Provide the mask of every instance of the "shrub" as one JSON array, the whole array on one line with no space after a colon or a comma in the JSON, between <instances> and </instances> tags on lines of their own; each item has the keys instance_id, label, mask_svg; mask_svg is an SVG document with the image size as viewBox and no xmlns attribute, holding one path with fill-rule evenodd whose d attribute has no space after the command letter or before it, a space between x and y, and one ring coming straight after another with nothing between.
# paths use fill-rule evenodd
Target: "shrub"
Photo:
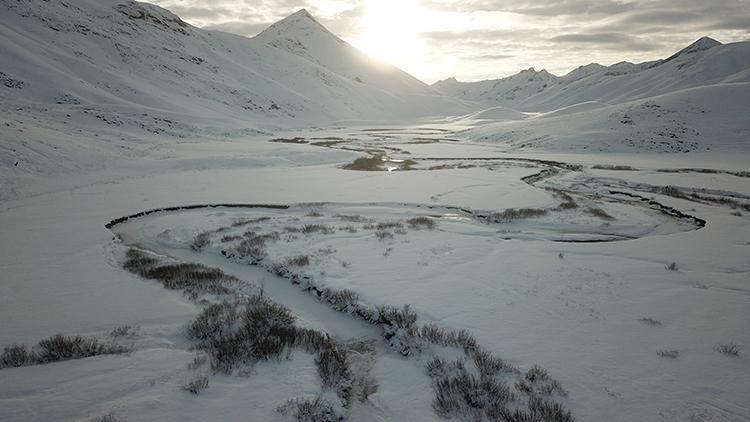
<instances>
[{"instance_id":1,"label":"shrub","mask_svg":"<svg viewBox=\"0 0 750 422\"><path fill-rule=\"evenodd\" d=\"M665 349L663 350L659 350L656 352L658 356L666 358L677 358L679 355L679 350L673 349Z\"/></svg>"},{"instance_id":2,"label":"shrub","mask_svg":"<svg viewBox=\"0 0 750 422\"><path fill-rule=\"evenodd\" d=\"M247 218L239 218L233 221L232 226L234 227L238 227L242 226L256 223L270 220L270 217L264 216L265 217Z\"/></svg>"},{"instance_id":3,"label":"shrub","mask_svg":"<svg viewBox=\"0 0 750 422\"><path fill-rule=\"evenodd\" d=\"M639 321L648 325L659 326L657 325L662 325L661 321L655 319L650 317L642 317L644 318L640 318Z\"/></svg>"},{"instance_id":4,"label":"shrub","mask_svg":"<svg viewBox=\"0 0 750 422\"><path fill-rule=\"evenodd\" d=\"M324 398L318 396L312 399L302 399L298 398L289 400L285 404L278 407L277 412L284 414L291 414L299 422L338 422L343 420L345 416L338 411L330 401Z\"/></svg>"},{"instance_id":5,"label":"shrub","mask_svg":"<svg viewBox=\"0 0 750 422\"><path fill-rule=\"evenodd\" d=\"M94 337L84 337L79 335L71 336L67 336L58 334L38 343L36 355L38 363L56 362L65 360L78 359L94 356L108 354L117 354L124 353L128 351L124 346L113 346L104 344L98 339Z\"/></svg>"},{"instance_id":6,"label":"shrub","mask_svg":"<svg viewBox=\"0 0 750 422\"><path fill-rule=\"evenodd\" d=\"M533 397L544 395L548 396L556 393L560 395L567 395L567 393L562 387L559 382L551 378L546 370L538 365L534 365L525 373L523 378L516 383L516 389L521 392L529 395Z\"/></svg>"},{"instance_id":7,"label":"shrub","mask_svg":"<svg viewBox=\"0 0 750 422\"><path fill-rule=\"evenodd\" d=\"M24 345L14 344L4 347L0 356L0 369L5 368L26 366L35 363L37 360L37 356Z\"/></svg>"},{"instance_id":8,"label":"shrub","mask_svg":"<svg viewBox=\"0 0 750 422\"><path fill-rule=\"evenodd\" d=\"M310 264L310 259L309 255L300 255L295 257L289 258L287 260L287 265L295 267L301 267L306 266Z\"/></svg>"},{"instance_id":9,"label":"shrub","mask_svg":"<svg viewBox=\"0 0 750 422\"><path fill-rule=\"evenodd\" d=\"M343 311L354 308L357 304L359 300L359 295L355 292L347 289L335 290L325 288L321 296L325 300L337 311Z\"/></svg>"},{"instance_id":10,"label":"shrub","mask_svg":"<svg viewBox=\"0 0 750 422\"><path fill-rule=\"evenodd\" d=\"M307 224L301 227L301 233L308 234L316 233L327 234L331 234L335 232L335 230L327 225L319 224Z\"/></svg>"},{"instance_id":11,"label":"shrub","mask_svg":"<svg viewBox=\"0 0 750 422\"><path fill-rule=\"evenodd\" d=\"M438 377L433 384L435 395L433 406L438 415L448 418L452 417L476 420L482 420L482 413L489 415L499 412L504 409L507 403L516 398L505 384L490 377L484 377L478 378L468 372L461 364L453 364L453 369Z\"/></svg>"},{"instance_id":12,"label":"shrub","mask_svg":"<svg viewBox=\"0 0 750 422\"><path fill-rule=\"evenodd\" d=\"M380 231L384 231L390 229L396 229L403 228L403 224L400 222L391 221L393 222L380 222L375 225L375 228Z\"/></svg>"},{"instance_id":13,"label":"shrub","mask_svg":"<svg viewBox=\"0 0 750 422\"><path fill-rule=\"evenodd\" d=\"M126 259L122 266L130 272L137 274L144 277L147 271L160 263L156 258L137 249L131 248L126 252Z\"/></svg>"},{"instance_id":14,"label":"shrub","mask_svg":"<svg viewBox=\"0 0 750 422\"><path fill-rule=\"evenodd\" d=\"M205 232L197 234L190 245L191 249L196 251L200 251L209 245L213 233L209 231L210 232Z\"/></svg>"},{"instance_id":15,"label":"shrub","mask_svg":"<svg viewBox=\"0 0 750 422\"><path fill-rule=\"evenodd\" d=\"M114 328L110 331L109 335L114 338L123 337L132 337L136 335L137 328L129 325L123 325Z\"/></svg>"},{"instance_id":16,"label":"shrub","mask_svg":"<svg viewBox=\"0 0 750 422\"><path fill-rule=\"evenodd\" d=\"M543 209L529 208L518 209L510 208L500 212L492 213L487 217L490 222L506 222L518 219L523 219L536 217L546 215L547 211Z\"/></svg>"},{"instance_id":17,"label":"shrub","mask_svg":"<svg viewBox=\"0 0 750 422\"><path fill-rule=\"evenodd\" d=\"M496 413L490 416L508 422L572 422L575 420L571 413L563 408L559 403L547 401L536 397L531 397L528 403L527 409L517 409L513 410L503 409Z\"/></svg>"},{"instance_id":18,"label":"shrub","mask_svg":"<svg viewBox=\"0 0 750 422\"><path fill-rule=\"evenodd\" d=\"M381 241L388 239L392 239L394 237L392 233L388 231L382 230L377 230L375 233L376 238Z\"/></svg>"},{"instance_id":19,"label":"shrub","mask_svg":"<svg viewBox=\"0 0 750 422\"><path fill-rule=\"evenodd\" d=\"M201 375L192 379L185 384L181 386L182 389L196 395L200 394L201 392L209 387L209 378L205 375Z\"/></svg>"},{"instance_id":20,"label":"shrub","mask_svg":"<svg viewBox=\"0 0 750 422\"><path fill-rule=\"evenodd\" d=\"M251 296L237 303L226 302L209 306L188 325L186 330L189 337L198 341L197 349L205 352L211 359L212 369L230 374L238 365L251 364L259 360L267 360L281 355L284 350L297 344L299 331L294 325L294 317L289 310L284 307L259 296Z\"/></svg>"},{"instance_id":21,"label":"shrub","mask_svg":"<svg viewBox=\"0 0 750 422\"><path fill-rule=\"evenodd\" d=\"M737 343L731 342L732 343L720 344L714 347L715 350L720 353L729 356L735 356L733 357L739 356L741 348Z\"/></svg>"},{"instance_id":22,"label":"shrub","mask_svg":"<svg viewBox=\"0 0 750 422\"><path fill-rule=\"evenodd\" d=\"M674 262L671 263L665 267L667 269L673 271L678 271L678 267L676 263Z\"/></svg>"},{"instance_id":23,"label":"shrub","mask_svg":"<svg viewBox=\"0 0 750 422\"><path fill-rule=\"evenodd\" d=\"M122 420L115 415L111 413L106 414L98 417L94 419L93 418L93 422L119 422Z\"/></svg>"},{"instance_id":24,"label":"shrub","mask_svg":"<svg viewBox=\"0 0 750 422\"><path fill-rule=\"evenodd\" d=\"M328 347L324 347L316 356L315 361L320 378L324 389L334 390L345 405L347 405L351 399L352 383L352 375L348 363L346 350L332 342Z\"/></svg>"},{"instance_id":25,"label":"shrub","mask_svg":"<svg viewBox=\"0 0 750 422\"><path fill-rule=\"evenodd\" d=\"M586 212L594 216L604 220L609 221L615 220L615 218L603 210L599 208L595 207L587 207Z\"/></svg>"},{"instance_id":26,"label":"shrub","mask_svg":"<svg viewBox=\"0 0 750 422\"><path fill-rule=\"evenodd\" d=\"M101 355L128 353L129 349L123 346L105 343L95 337L86 337L78 335L68 336L57 334L47 339L43 339L31 350L25 346L16 344L5 347L0 355L0 368L16 367L40 364L91 357Z\"/></svg>"}]
</instances>

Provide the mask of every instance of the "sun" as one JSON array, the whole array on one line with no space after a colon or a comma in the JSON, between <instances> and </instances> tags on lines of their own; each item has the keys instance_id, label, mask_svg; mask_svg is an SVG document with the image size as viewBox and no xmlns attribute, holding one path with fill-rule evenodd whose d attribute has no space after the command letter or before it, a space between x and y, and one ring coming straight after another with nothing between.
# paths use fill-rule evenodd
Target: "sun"
<instances>
[{"instance_id":1,"label":"sun","mask_svg":"<svg viewBox=\"0 0 750 422\"><path fill-rule=\"evenodd\" d=\"M420 20L424 19L415 0L368 0L365 6L365 12L361 20L361 31L349 41L370 56L400 67L410 62L421 53L422 44L418 36Z\"/></svg>"}]
</instances>

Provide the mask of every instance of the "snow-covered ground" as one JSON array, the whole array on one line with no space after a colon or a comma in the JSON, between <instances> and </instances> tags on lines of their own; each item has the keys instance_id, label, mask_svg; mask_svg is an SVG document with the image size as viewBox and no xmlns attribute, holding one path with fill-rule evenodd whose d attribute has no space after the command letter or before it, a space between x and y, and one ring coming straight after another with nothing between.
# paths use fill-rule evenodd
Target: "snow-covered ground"
<instances>
[{"instance_id":1,"label":"snow-covered ground","mask_svg":"<svg viewBox=\"0 0 750 422\"><path fill-rule=\"evenodd\" d=\"M718 204L691 201L644 191L646 186L722 189L747 204L747 178L725 173L664 173L661 167L737 170L741 165L722 156L657 160L639 156L575 155L579 170L559 168L557 175L527 183L520 179L551 167L546 164L517 158L564 162L569 157L550 154L514 156L484 145L450 141L409 144L427 132L449 138L455 134L420 128L374 131L365 128L345 128L296 134L307 139L343 137L400 149L392 158L411 157L416 163L410 171L354 171L340 168L364 153L317 145L267 141L272 137L258 137L240 142L189 143L154 149L150 156L74 178L75 187L4 202L0 217L3 243L2 266L8 276L2 286L2 343L32 343L57 332L104 335L118 325L139 326L133 354L3 370L2 414L4 419L85 418L112 412L129 420L228 418L251 412L260 419L283 417L274 410L291 397L313 393L317 387L309 356L258 364L249 378L214 375L207 393L196 398L178 388L190 376L188 344L180 329L199 309L183 297L121 270L124 247L104 225L111 219L159 207L211 203L327 204L298 206L290 210L215 209L153 214L112 228L126 240L185 261L204 262L253 282L265 278L269 296L292 309L304 322L345 339L372 335L372 329L344 314L338 314L286 281L221 256L219 237L200 254L188 247L197 234L229 225L239 218L270 216L274 219L250 226L264 232L307 223L356 227L356 234L341 229L330 235L298 236L269 246L269 259L280 260L305 253L314 258L304 270L323 286L352 289L370 304L410 304L422 320L473 332L479 342L507 361L524 369L540 363L570 392L564 402L580 420L744 420L749 416L743 396L750 383L747 359L723 356L712 348L724 343L748 344L748 226L746 214ZM379 349L373 374L381 387L370 403L352 410L352 419L432 420L430 382L419 365L383 347ZM438 224L433 230L410 229L380 240L360 223L343 222L337 215L357 215L383 223L427 214ZM475 216L511 208L547 208L547 215L525 220L490 223ZM608 192L615 189L645 196L707 222L703 229L689 219L666 215L653 206ZM579 208L558 210L561 200L544 187L568 191ZM589 168L614 163L639 169L630 171ZM615 219L609 221L585 212L590 206L599 208ZM594 243L559 242L566 240L608 240L623 235L634 239ZM680 350L677 359L658 357L657 350ZM645 325L640 318L655 318L661 325ZM440 155L453 160L422 160ZM675 261L677 272L664 268ZM448 168L427 170L445 163Z\"/></svg>"},{"instance_id":2,"label":"snow-covered ground","mask_svg":"<svg viewBox=\"0 0 750 422\"><path fill-rule=\"evenodd\" d=\"M344 409L349 420L441 420L433 405L435 384L425 367L432 357L466 358L465 352L431 344L407 357L374 325L351 313L339 312L290 280L320 289L351 289L364 307L410 305L420 324L432 323L449 330L468 330L483 349L523 372L539 364L568 392L553 397L579 421L749 421L750 273L750 122L748 43L722 45L705 38L667 59L642 64L586 65L561 78L531 69L509 78L466 85L453 80L428 86L399 70L370 60L324 28L303 9L251 39L194 28L159 7L130 2L73 0L66 2L0 2L0 101L0 347L34 344L57 333L87 335L129 346L130 353L0 369L0 420L91 420L110 414L121 420L289 420L277 410L291 398L317 396L323 387L314 355L295 349L282 358L260 361L230 375L195 366L195 345L184 328L207 305L122 269L128 247L149 251L164 259L215 266L293 312L297 325L327 333L342 344L368 343L373 348L353 354L353 371L369 373L378 391ZM241 241L268 234L261 257L241 253ZM211 386L197 396L180 386L206 372ZM505 380L520 404L527 399L510 372ZM738 344L738 356L718 352L719 345ZM278 205L283 207L220 207L215 204ZM132 327L113 341L113 329Z\"/></svg>"}]
</instances>

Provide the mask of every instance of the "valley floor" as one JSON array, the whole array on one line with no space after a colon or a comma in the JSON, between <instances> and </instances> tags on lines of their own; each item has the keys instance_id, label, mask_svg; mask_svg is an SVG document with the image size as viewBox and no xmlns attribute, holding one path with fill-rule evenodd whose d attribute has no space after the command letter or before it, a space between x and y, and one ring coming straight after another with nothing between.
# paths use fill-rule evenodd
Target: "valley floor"
<instances>
[{"instance_id":1,"label":"valley floor","mask_svg":"<svg viewBox=\"0 0 750 422\"><path fill-rule=\"evenodd\" d=\"M363 340L375 343L370 373L380 387L368 400L348 408L349 420L438 420L432 407L433 391L422 360L398 355L384 343L375 327L333 310L293 284L232 253L245 230L280 234L265 250L265 263L289 262L289 258L307 256L299 271L323 287L354 290L367 305L410 305L422 321L470 331L484 348L523 371L539 364L568 391L559 401L580 421L748 421L750 322L750 189L745 156L698 153L676 155L509 153L492 144L467 142L448 124L382 127L353 126L213 142L158 144L138 160L115 161L106 169L39 184L0 204L0 321L0 347L16 343L33 344L56 333L105 336L119 325L138 327L127 339L132 353L0 370L0 420L88 420L110 413L124 420L286 420L276 409L290 398L318 394L321 384L311 355L293 351L287 359L259 362L243 375L210 374L210 387L197 397L179 388L196 373L189 367L195 355L182 329L200 310L200 304L122 269L126 249L132 245L179 261L204 263L255 285L262 284L268 297L290 308L302 325L322 330L343 341ZM155 213L105 228L108 221L147 210L197 204L290 204L288 209L216 207ZM738 356L722 354L716 348L736 342L742 348ZM414 217L428 217L436 226L428 228L407 223ZM300 227L317 224L331 229L307 235ZM201 233L209 233L205 246L190 248Z\"/></svg>"}]
</instances>

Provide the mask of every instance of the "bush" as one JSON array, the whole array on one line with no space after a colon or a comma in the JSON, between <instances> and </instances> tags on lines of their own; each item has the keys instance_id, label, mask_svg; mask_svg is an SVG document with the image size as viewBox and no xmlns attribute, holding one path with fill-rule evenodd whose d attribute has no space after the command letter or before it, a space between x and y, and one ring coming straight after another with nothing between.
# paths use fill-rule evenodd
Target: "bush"
<instances>
[{"instance_id":1,"label":"bush","mask_svg":"<svg viewBox=\"0 0 750 422\"><path fill-rule=\"evenodd\" d=\"M347 405L351 399L352 381L352 375L348 363L346 350L334 344L332 344L322 349L315 358L315 362L317 366L318 373L322 381L323 388L326 389L334 390L345 405Z\"/></svg>"},{"instance_id":2,"label":"bush","mask_svg":"<svg viewBox=\"0 0 750 422\"><path fill-rule=\"evenodd\" d=\"M196 395L200 394L201 392L209 387L209 381L208 377L204 375L200 375L192 379L185 384L181 386L182 389Z\"/></svg>"},{"instance_id":3,"label":"bush","mask_svg":"<svg viewBox=\"0 0 750 422\"><path fill-rule=\"evenodd\" d=\"M103 343L98 339L94 337L84 337L79 335L71 336L67 336L58 334L38 343L37 361L41 363L54 362L66 360L77 359L106 354L118 354L127 352L127 349L121 346L110 346Z\"/></svg>"},{"instance_id":4,"label":"bush","mask_svg":"<svg viewBox=\"0 0 750 422\"><path fill-rule=\"evenodd\" d=\"M336 311L342 311L351 310L355 308L359 300L359 296L357 293L347 289L335 290L325 288L321 296L321 297L331 305Z\"/></svg>"},{"instance_id":5,"label":"bush","mask_svg":"<svg viewBox=\"0 0 750 422\"><path fill-rule=\"evenodd\" d=\"M284 414L292 414L297 422L338 422L343 420L345 416L339 412L329 400L319 396L312 399L292 399L283 405L277 408L278 412Z\"/></svg>"},{"instance_id":6,"label":"bush","mask_svg":"<svg viewBox=\"0 0 750 422\"><path fill-rule=\"evenodd\" d=\"M394 222L382 222L375 224L375 228L380 231L384 231L390 229L396 229L403 228L403 224L400 222L392 221Z\"/></svg>"},{"instance_id":7,"label":"bush","mask_svg":"<svg viewBox=\"0 0 750 422\"><path fill-rule=\"evenodd\" d=\"M736 343L732 342L733 343L721 344L714 347L715 350L720 353L729 356L733 356L735 357L740 355L741 346Z\"/></svg>"},{"instance_id":8,"label":"bush","mask_svg":"<svg viewBox=\"0 0 750 422\"><path fill-rule=\"evenodd\" d=\"M307 255L299 255L299 256L288 258L286 262L288 266L297 267L301 267L306 266L310 264L310 257Z\"/></svg>"},{"instance_id":9,"label":"bush","mask_svg":"<svg viewBox=\"0 0 750 422\"><path fill-rule=\"evenodd\" d=\"M673 349L666 349L664 350L659 350L656 352L658 356L666 358L677 358L679 355L679 350Z\"/></svg>"},{"instance_id":10,"label":"bush","mask_svg":"<svg viewBox=\"0 0 750 422\"><path fill-rule=\"evenodd\" d=\"M320 233L323 234L331 234L335 232L335 230L327 225L319 224L305 224L300 231L304 234Z\"/></svg>"},{"instance_id":11,"label":"bush","mask_svg":"<svg viewBox=\"0 0 750 422\"><path fill-rule=\"evenodd\" d=\"M375 233L376 238L381 241L388 239L391 239L395 236L389 231L381 230L377 230Z\"/></svg>"},{"instance_id":12,"label":"bush","mask_svg":"<svg viewBox=\"0 0 750 422\"><path fill-rule=\"evenodd\" d=\"M518 209L510 208L500 212L491 213L487 218L490 222L506 222L519 219L523 219L536 217L546 215L547 211L543 209L529 208Z\"/></svg>"},{"instance_id":13,"label":"bush","mask_svg":"<svg viewBox=\"0 0 750 422\"><path fill-rule=\"evenodd\" d=\"M298 332L294 325L294 317L289 310L284 307L259 296L252 296L239 303L230 303L226 302L209 306L188 325L186 330L189 337L198 341L197 349L204 351L211 359L212 369L230 374L238 365L251 364L259 360L267 360L279 356L289 347L296 345Z\"/></svg>"},{"instance_id":14,"label":"bush","mask_svg":"<svg viewBox=\"0 0 750 422\"><path fill-rule=\"evenodd\" d=\"M639 321L648 325L658 326L663 324L660 321L650 317L642 317L644 318L640 318Z\"/></svg>"},{"instance_id":15,"label":"bush","mask_svg":"<svg viewBox=\"0 0 750 422\"><path fill-rule=\"evenodd\" d=\"M123 264L123 268L130 272L137 274L143 277L145 277L146 272L155 266L159 264L159 261L154 257L134 248L130 248L126 253L126 259Z\"/></svg>"},{"instance_id":16,"label":"bush","mask_svg":"<svg viewBox=\"0 0 750 422\"><path fill-rule=\"evenodd\" d=\"M674 262L671 263L665 267L667 269L673 271L678 271L678 267L676 263Z\"/></svg>"},{"instance_id":17,"label":"bush","mask_svg":"<svg viewBox=\"0 0 750 422\"><path fill-rule=\"evenodd\" d=\"M68 336L58 334L46 339L42 340L31 350L25 346L16 344L5 347L0 355L0 368L16 367L70 360L102 355L127 353L129 349L123 346L104 343L96 337L86 337L78 335Z\"/></svg>"},{"instance_id":18,"label":"bush","mask_svg":"<svg viewBox=\"0 0 750 422\"><path fill-rule=\"evenodd\" d=\"M210 244L211 237L214 233L209 231L210 232L205 232L197 234L190 245L191 249L195 251L200 251Z\"/></svg>"},{"instance_id":19,"label":"bush","mask_svg":"<svg viewBox=\"0 0 750 422\"><path fill-rule=\"evenodd\" d=\"M615 220L615 218L601 209L596 207L587 207L586 212L594 216L607 221L611 221Z\"/></svg>"},{"instance_id":20,"label":"bush","mask_svg":"<svg viewBox=\"0 0 750 422\"><path fill-rule=\"evenodd\" d=\"M418 216L420 217L415 217L407 220L407 224L414 229L434 229L436 225L435 221L428 217L422 216Z\"/></svg>"},{"instance_id":21,"label":"bush","mask_svg":"<svg viewBox=\"0 0 750 422\"><path fill-rule=\"evenodd\" d=\"M503 409L495 414L489 416L508 422L572 422L575 420L571 413L563 408L559 403L546 401L538 398L532 397L528 403L527 409L517 409L513 410Z\"/></svg>"},{"instance_id":22,"label":"bush","mask_svg":"<svg viewBox=\"0 0 750 422\"><path fill-rule=\"evenodd\" d=\"M482 413L489 415L502 411L508 402L515 400L515 396L505 384L490 377L484 377L478 378L467 371L462 365L454 364L451 372L437 378L434 383L435 397L433 401L433 407L440 416L448 418L452 417L476 420L482 420Z\"/></svg>"},{"instance_id":23,"label":"bush","mask_svg":"<svg viewBox=\"0 0 750 422\"><path fill-rule=\"evenodd\" d=\"M30 365L37 361L37 356L24 345L16 344L4 347L2 352L0 355L0 368L20 367Z\"/></svg>"}]
</instances>

